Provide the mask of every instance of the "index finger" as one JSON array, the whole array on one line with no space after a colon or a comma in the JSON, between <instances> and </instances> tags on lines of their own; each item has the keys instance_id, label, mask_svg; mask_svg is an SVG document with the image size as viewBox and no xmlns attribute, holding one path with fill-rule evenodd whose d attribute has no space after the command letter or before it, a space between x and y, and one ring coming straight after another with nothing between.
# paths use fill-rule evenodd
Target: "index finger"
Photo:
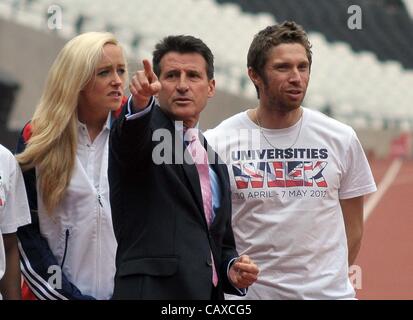
<instances>
[{"instance_id":1,"label":"index finger","mask_svg":"<svg viewBox=\"0 0 413 320\"><path fill-rule=\"evenodd\" d=\"M244 263L250 263L251 261L251 260L248 255L241 255L236 261Z\"/></svg>"},{"instance_id":2,"label":"index finger","mask_svg":"<svg viewBox=\"0 0 413 320\"><path fill-rule=\"evenodd\" d=\"M238 262L236 266L239 272L243 271L246 272L250 273L257 274L258 272L259 271L257 266L253 263L246 263Z\"/></svg>"},{"instance_id":3,"label":"index finger","mask_svg":"<svg viewBox=\"0 0 413 320\"><path fill-rule=\"evenodd\" d=\"M151 64L148 59L143 59L142 61L145 73L148 78L151 77L152 79L153 71Z\"/></svg>"}]
</instances>

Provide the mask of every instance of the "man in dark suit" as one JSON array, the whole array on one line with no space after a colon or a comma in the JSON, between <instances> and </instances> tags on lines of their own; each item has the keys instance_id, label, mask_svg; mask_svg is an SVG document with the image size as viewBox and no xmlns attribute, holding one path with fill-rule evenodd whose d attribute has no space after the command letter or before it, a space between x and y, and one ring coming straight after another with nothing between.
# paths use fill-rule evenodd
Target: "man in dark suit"
<instances>
[{"instance_id":1,"label":"man in dark suit","mask_svg":"<svg viewBox=\"0 0 413 320\"><path fill-rule=\"evenodd\" d=\"M224 293L244 295L245 289L257 279L258 268L246 255L239 257L236 250L231 225L231 203L228 173L225 164L220 164L216 155L204 140L202 134L198 135L208 153L207 171L203 175L189 153L183 138L188 130L197 126L201 112L215 92L215 82L213 78L213 56L209 48L199 39L189 36L169 36L156 45L153 58L153 71L148 60L143 61L144 69L136 72L130 84L131 97L125 106L122 115L112 129L110 147L109 174L113 223L118 245L116 260L117 269L113 299L224 299Z\"/></svg>"}]
</instances>

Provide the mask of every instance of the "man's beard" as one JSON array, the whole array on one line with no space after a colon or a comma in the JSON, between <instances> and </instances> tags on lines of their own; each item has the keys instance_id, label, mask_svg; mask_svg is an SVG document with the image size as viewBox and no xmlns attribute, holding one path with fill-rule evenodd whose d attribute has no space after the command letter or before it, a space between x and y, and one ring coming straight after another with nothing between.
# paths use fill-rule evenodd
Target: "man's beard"
<instances>
[{"instance_id":1,"label":"man's beard","mask_svg":"<svg viewBox=\"0 0 413 320\"><path fill-rule=\"evenodd\" d=\"M302 99L296 102L292 102L288 103L287 98L283 99L280 96L276 97L271 93L271 90L268 81L267 77L264 75L263 80L264 88L264 92L268 99L271 108L273 108L278 111L283 113L287 113L295 110L299 108L301 105L306 93L306 89L302 88L299 89L303 90L303 94Z\"/></svg>"},{"instance_id":2,"label":"man's beard","mask_svg":"<svg viewBox=\"0 0 413 320\"><path fill-rule=\"evenodd\" d=\"M297 109L301 106L303 99L298 100L300 101L293 102L289 102L285 100L287 99L280 99L279 95L277 97L273 95L267 85L265 85L265 94L267 95L269 103L269 107L283 113L287 113L293 111Z\"/></svg>"}]
</instances>

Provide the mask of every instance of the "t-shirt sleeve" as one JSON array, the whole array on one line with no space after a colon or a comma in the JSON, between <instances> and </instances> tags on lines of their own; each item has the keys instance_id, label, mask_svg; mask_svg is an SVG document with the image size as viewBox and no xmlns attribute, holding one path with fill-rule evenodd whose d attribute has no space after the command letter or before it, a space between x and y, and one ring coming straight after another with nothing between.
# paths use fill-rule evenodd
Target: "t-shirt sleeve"
<instances>
[{"instance_id":1,"label":"t-shirt sleeve","mask_svg":"<svg viewBox=\"0 0 413 320\"><path fill-rule=\"evenodd\" d=\"M2 186L1 186L4 199L3 200L3 207L0 216L0 228L2 234L12 233L16 232L18 227L31 223L30 213L27 198L23 177L19 166L14 157L10 154L9 162L6 174L8 175L3 178Z\"/></svg>"},{"instance_id":2,"label":"t-shirt sleeve","mask_svg":"<svg viewBox=\"0 0 413 320\"><path fill-rule=\"evenodd\" d=\"M376 191L377 189L370 167L360 142L356 134L353 129L350 140L349 146L344 158L344 162L343 175L341 181L339 192L339 199L348 199L368 194Z\"/></svg>"}]
</instances>

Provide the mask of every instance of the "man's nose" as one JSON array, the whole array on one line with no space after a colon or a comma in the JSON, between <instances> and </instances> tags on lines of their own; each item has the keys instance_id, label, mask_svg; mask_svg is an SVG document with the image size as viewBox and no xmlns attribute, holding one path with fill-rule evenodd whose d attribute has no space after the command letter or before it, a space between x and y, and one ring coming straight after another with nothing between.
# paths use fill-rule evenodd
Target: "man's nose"
<instances>
[{"instance_id":1,"label":"man's nose","mask_svg":"<svg viewBox=\"0 0 413 320\"><path fill-rule=\"evenodd\" d=\"M299 70L297 68L293 68L290 73L289 80L291 82L299 82L301 79Z\"/></svg>"},{"instance_id":2,"label":"man's nose","mask_svg":"<svg viewBox=\"0 0 413 320\"><path fill-rule=\"evenodd\" d=\"M185 74L181 74L181 75L178 82L177 86L177 90L181 92L187 91L188 89L189 88L187 79Z\"/></svg>"}]
</instances>

